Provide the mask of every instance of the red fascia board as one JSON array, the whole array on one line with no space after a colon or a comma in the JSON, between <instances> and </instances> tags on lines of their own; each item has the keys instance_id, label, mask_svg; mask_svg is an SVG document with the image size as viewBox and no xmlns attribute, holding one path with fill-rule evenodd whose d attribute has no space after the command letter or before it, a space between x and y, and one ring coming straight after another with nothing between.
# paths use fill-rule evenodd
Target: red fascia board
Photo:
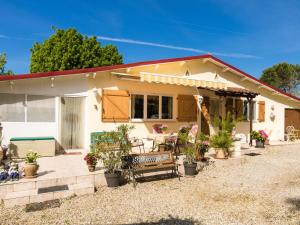
<instances>
[{"instance_id":1,"label":"red fascia board","mask_svg":"<svg viewBox=\"0 0 300 225\"><path fill-rule=\"evenodd\" d=\"M292 98L296 100L300 101L300 98L297 97L293 95L287 93L279 89L260 80L241 70L225 62L211 55L210 58L211 58L216 61L231 69L236 71L253 80L276 91L282 94Z\"/></svg>"},{"instance_id":2,"label":"red fascia board","mask_svg":"<svg viewBox=\"0 0 300 225\"><path fill-rule=\"evenodd\" d=\"M142 66L154 64L173 62L204 58L208 58L212 55L197 55L199 56L194 56L177 58L173 58L158 60L146 61L133 63L123 64L108 66L104 66L91 68L79 69L70 70L58 71L45 72L28 74L10 75L1 75L0 77L0 81L7 81L24 79L37 78L53 77L58 76L71 75L85 73L99 72L104 71L108 71L116 69L120 69L132 67Z\"/></svg>"}]
</instances>

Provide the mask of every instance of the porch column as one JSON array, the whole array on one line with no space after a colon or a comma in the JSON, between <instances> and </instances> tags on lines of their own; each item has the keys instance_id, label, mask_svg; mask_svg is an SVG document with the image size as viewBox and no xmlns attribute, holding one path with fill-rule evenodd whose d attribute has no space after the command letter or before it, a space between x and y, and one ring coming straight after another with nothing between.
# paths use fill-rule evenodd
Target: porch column
<instances>
[{"instance_id":1,"label":"porch column","mask_svg":"<svg viewBox=\"0 0 300 225\"><path fill-rule=\"evenodd\" d=\"M249 115L250 119L249 117L250 120L250 135L251 133L253 129L253 103L252 98L247 98L249 105ZM252 146L252 139L251 134L250 136L250 141L249 145Z\"/></svg>"}]
</instances>

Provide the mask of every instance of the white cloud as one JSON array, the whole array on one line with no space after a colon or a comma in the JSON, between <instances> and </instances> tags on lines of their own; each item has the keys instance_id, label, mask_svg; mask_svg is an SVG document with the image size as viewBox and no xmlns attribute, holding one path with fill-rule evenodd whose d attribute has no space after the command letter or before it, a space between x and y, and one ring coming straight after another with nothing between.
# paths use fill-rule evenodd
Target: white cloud
<instances>
[{"instance_id":1,"label":"white cloud","mask_svg":"<svg viewBox=\"0 0 300 225\"><path fill-rule=\"evenodd\" d=\"M259 58L259 57L252 55L240 53L227 53L215 52L211 52L194 48L192 48L177 46L165 44L156 43L152 42L148 42L130 39L121 38L117 38L102 36L97 36L98 39L103 40L117 42L133 44L140 45L148 46L152 46L156 47L172 49L177 50L188 51L203 54L212 54L218 56L230 57L235 58Z\"/></svg>"}]
</instances>

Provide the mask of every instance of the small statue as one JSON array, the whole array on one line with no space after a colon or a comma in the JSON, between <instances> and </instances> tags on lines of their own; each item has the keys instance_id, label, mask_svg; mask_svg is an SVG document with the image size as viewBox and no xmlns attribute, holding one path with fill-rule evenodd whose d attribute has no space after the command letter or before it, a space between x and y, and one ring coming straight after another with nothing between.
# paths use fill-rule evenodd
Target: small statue
<instances>
[{"instance_id":1,"label":"small statue","mask_svg":"<svg viewBox=\"0 0 300 225\"><path fill-rule=\"evenodd\" d=\"M6 182L6 181L9 176L7 171L5 170L3 165L1 165L0 168L0 183L5 182Z\"/></svg>"},{"instance_id":2,"label":"small statue","mask_svg":"<svg viewBox=\"0 0 300 225\"><path fill-rule=\"evenodd\" d=\"M9 173L8 171L9 175L9 179L11 179L13 181L18 181L19 179L19 175L18 164L13 162L12 162L10 166Z\"/></svg>"}]
</instances>

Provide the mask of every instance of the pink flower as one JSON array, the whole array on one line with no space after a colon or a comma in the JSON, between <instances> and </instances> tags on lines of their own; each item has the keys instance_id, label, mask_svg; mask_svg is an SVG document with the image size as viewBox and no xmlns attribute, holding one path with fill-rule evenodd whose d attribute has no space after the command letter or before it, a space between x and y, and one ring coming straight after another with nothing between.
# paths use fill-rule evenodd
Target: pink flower
<instances>
[{"instance_id":1,"label":"pink flower","mask_svg":"<svg viewBox=\"0 0 300 225\"><path fill-rule=\"evenodd\" d=\"M263 130L259 130L259 132L263 138L267 139L268 137L267 133Z\"/></svg>"}]
</instances>

